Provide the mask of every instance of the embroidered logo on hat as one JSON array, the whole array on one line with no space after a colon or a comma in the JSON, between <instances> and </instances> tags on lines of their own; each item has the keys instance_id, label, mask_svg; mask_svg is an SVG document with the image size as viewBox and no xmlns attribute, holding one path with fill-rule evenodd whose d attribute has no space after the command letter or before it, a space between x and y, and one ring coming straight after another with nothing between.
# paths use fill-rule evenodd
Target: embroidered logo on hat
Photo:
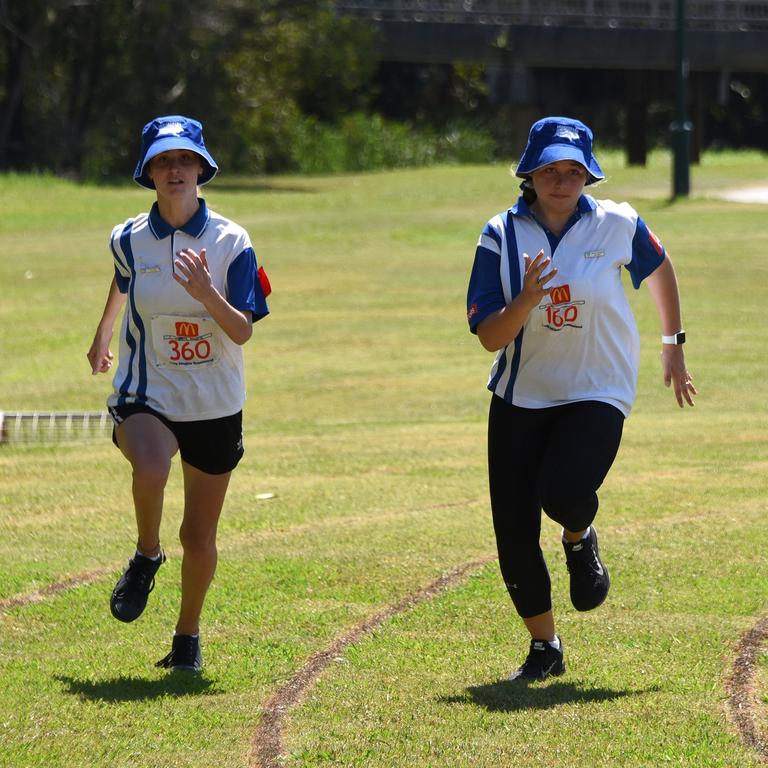
<instances>
[{"instance_id":1,"label":"embroidered logo on hat","mask_svg":"<svg viewBox=\"0 0 768 768\"><path fill-rule=\"evenodd\" d=\"M578 131L571 127L566 125L558 125L554 135L557 137L565 139L569 141L573 141L575 142L579 140L579 136Z\"/></svg>"},{"instance_id":2,"label":"embroidered logo on hat","mask_svg":"<svg viewBox=\"0 0 768 768\"><path fill-rule=\"evenodd\" d=\"M168 135L179 135L183 133L184 129L183 123L177 122L173 122L162 126L157 132L157 137Z\"/></svg>"}]
</instances>

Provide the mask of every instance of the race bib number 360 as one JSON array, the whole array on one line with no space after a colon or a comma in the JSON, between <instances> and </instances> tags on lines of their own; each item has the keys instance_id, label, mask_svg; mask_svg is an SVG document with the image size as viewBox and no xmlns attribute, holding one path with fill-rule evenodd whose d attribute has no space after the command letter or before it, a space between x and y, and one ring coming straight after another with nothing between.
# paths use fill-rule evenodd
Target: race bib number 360
<instances>
[{"instance_id":1,"label":"race bib number 360","mask_svg":"<svg viewBox=\"0 0 768 768\"><path fill-rule=\"evenodd\" d=\"M217 330L214 322L208 317L195 317L189 318L170 315L157 315L152 317L152 336L158 367L171 366L176 368L193 370L198 368L213 365L219 357Z\"/></svg>"}]
</instances>

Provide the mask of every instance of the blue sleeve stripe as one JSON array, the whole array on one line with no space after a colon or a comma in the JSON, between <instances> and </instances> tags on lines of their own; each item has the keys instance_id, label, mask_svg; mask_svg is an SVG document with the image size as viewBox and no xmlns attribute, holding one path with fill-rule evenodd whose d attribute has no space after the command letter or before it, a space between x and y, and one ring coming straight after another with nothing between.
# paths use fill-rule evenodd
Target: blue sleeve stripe
<instances>
[{"instance_id":1,"label":"blue sleeve stripe","mask_svg":"<svg viewBox=\"0 0 768 768\"><path fill-rule=\"evenodd\" d=\"M476 251L476 258L479 256L486 256L490 258L495 259L496 265L498 265L500 254L500 249L490 248L487 247L483 244L478 244Z\"/></svg>"},{"instance_id":2,"label":"blue sleeve stripe","mask_svg":"<svg viewBox=\"0 0 768 768\"><path fill-rule=\"evenodd\" d=\"M241 311L251 311L254 322L266 316L269 312L258 275L258 267L255 253L252 247L247 247L231 263L227 272L227 299L232 306Z\"/></svg>"},{"instance_id":3,"label":"blue sleeve stripe","mask_svg":"<svg viewBox=\"0 0 768 768\"><path fill-rule=\"evenodd\" d=\"M476 333L477 325L491 313L503 307L505 303L499 273L499 253L479 245L476 250L467 292L467 318L471 332Z\"/></svg>"},{"instance_id":4,"label":"blue sleeve stripe","mask_svg":"<svg viewBox=\"0 0 768 768\"><path fill-rule=\"evenodd\" d=\"M130 283L130 279L122 274L116 265L114 270L115 276L115 280L119 291L123 294L127 293L129 289Z\"/></svg>"},{"instance_id":5,"label":"blue sleeve stripe","mask_svg":"<svg viewBox=\"0 0 768 768\"><path fill-rule=\"evenodd\" d=\"M651 233L643 220L639 216L632 242L632 254L630 262L625 267L630 273L633 286L635 290L639 288L643 280L656 270L664 260L666 256L666 251L656 237Z\"/></svg>"}]
</instances>

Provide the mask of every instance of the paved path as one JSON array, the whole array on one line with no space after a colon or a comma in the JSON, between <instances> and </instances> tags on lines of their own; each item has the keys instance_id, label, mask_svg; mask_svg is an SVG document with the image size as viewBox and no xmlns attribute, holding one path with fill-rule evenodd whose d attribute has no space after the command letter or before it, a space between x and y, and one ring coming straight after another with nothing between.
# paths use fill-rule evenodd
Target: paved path
<instances>
[{"instance_id":1,"label":"paved path","mask_svg":"<svg viewBox=\"0 0 768 768\"><path fill-rule=\"evenodd\" d=\"M744 203L759 203L768 204L768 186L755 187L727 190L716 193L715 197L729 201Z\"/></svg>"}]
</instances>

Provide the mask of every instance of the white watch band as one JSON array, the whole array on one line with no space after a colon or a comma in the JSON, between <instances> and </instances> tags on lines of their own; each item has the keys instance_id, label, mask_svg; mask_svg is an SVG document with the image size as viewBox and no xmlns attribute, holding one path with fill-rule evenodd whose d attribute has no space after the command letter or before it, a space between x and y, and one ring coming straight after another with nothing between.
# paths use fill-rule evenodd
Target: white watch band
<instances>
[{"instance_id":1,"label":"white watch band","mask_svg":"<svg viewBox=\"0 0 768 768\"><path fill-rule=\"evenodd\" d=\"M662 335L662 344L680 345L684 343L686 339L684 329L672 335Z\"/></svg>"}]
</instances>

